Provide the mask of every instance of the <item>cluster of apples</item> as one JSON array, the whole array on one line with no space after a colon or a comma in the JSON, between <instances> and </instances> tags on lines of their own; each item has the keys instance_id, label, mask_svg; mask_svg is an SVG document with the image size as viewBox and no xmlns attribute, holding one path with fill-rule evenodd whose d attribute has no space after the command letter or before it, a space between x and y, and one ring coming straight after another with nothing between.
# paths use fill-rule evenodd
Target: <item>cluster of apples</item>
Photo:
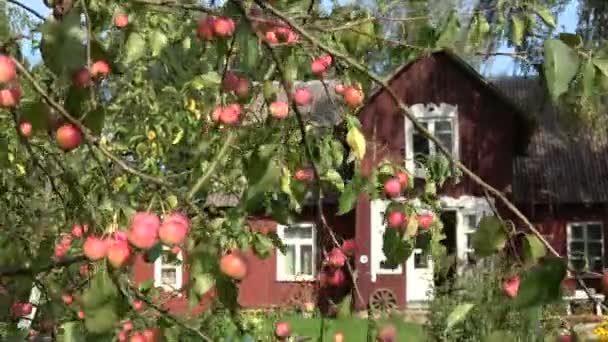
<instances>
[{"instance_id":1,"label":"cluster of apples","mask_svg":"<svg viewBox=\"0 0 608 342\"><path fill-rule=\"evenodd\" d=\"M21 89L17 81L17 71L15 62L11 57L0 54L0 108L14 108L19 104L22 94Z\"/></svg>"},{"instance_id":2,"label":"cluster of apples","mask_svg":"<svg viewBox=\"0 0 608 342\"><path fill-rule=\"evenodd\" d=\"M107 62L103 60L93 62L89 67L84 67L76 71L72 76L72 81L74 85L80 88L86 88L90 86L95 80L100 80L106 77L110 74L111 70L110 66Z\"/></svg>"},{"instance_id":3,"label":"cluster of apples","mask_svg":"<svg viewBox=\"0 0 608 342\"><path fill-rule=\"evenodd\" d=\"M197 35L199 39L208 41L212 40L216 38L224 38L232 36L235 30L235 25L234 21L230 18L225 17L207 16L199 21L197 29Z\"/></svg>"},{"instance_id":4,"label":"cluster of apples","mask_svg":"<svg viewBox=\"0 0 608 342\"><path fill-rule=\"evenodd\" d=\"M409 176L405 173L400 171L395 174L395 176L385 181L384 186L384 192L388 198L396 198L402 195L403 190L409 185ZM389 212L387 219L387 224L389 228L400 230L404 228L407 225L408 219L407 215L401 211L396 210ZM433 222L434 216L429 213L424 213L417 216L418 225L418 229L425 230L429 229Z\"/></svg>"},{"instance_id":5,"label":"cluster of apples","mask_svg":"<svg viewBox=\"0 0 608 342\"><path fill-rule=\"evenodd\" d=\"M28 302L24 303L16 302L11 307L12 315L15 317L23 317L31 314L33 308L32 304Z\"/></svg>"},{"instance_id":6,"label":"cluster of apples","mask_svg":"<svg viewBox=\"0 0 608 342\"><path fill-rule=\"evenodd\" d=\"M76 225L72 228L71 235L66 234L62 236L60 242L55 246L54 253L55 258L59 258L64 257L68 253L72 246L73 238L77 238L78 239L82 237L84 232L85 234L88 230L88 225Z\"/></svg>"},{"instance_id":7,"label":"cluster of apples","mask_svg":"<svg viewBox=\"0 0 608 342\"><path fill-rule=\"evenodd\" d=\"M293 44L297 42L299 38L298 34L296 33L289 27L281 25L276 25L267 30L265 34L266 41L271 45L280 44L278 43L287 44Z\"/></svg>"},{"instance_id":8,"label":"cluster of apples","mask_svg":"<svg viewBox=\"0 0 608 342\"><path fill-rule=\"evenodd\" d=\"M312 73L318 76L324 76L327 72L329 68L330 68L333 61L332 56L330 55L325 55L314 59L311 63L311 69Z\"/></svg>"},{"instance_id":9,"label":"cluster of apples","mask_svg":"<svg viewBox=\"0 0 608 342\"><path fill-rule=\"evenodd\" d=\"M251 83L247 78L240 75L232 71L226 71L223 81L223 90L228 93L233 93L239 98L245 98L249 95L250 91Z\"/></svg>"},{"instance_id":10,"label":"cluster of apples","mask_svg":"<svg viewBox=\"0 0 608 342\"><path fill-rule=\"evenodd\" d=\"M118 331L117 336L117 340L120 342L127 342L125 341L134 342L154 342L159 341L160 337L158 329L154 328L148 328L141 331L133 331L134 327L132 321L126 321L122 324L122 328Z\"/></svg>"},{"instance_id":11,"label":"cluster of apples","mask_svg":"<svg viewBox=\"0 0 608 342\"><path fill-rule=\"evenodd\" d=\"M241 114L242 110L240 104L234 103L226 106L217 106L211 114L211 117L214 122L219 122L226 125L232 126L237 124L240 122Z\"/></svg>"},{"instance_id":12,"label":"cluster of apples","mask_svg":"<svg viewBox=\"0 0 608 342\"><path fill-rule=\"evenodd\" d=\"M339 248L335 247L328 253L324 262L325 266L319 275L319 282L322 287L326 286L339 287L345 283L346 275L343 269L346 264L348 257L354 255L355 245L354 240L345 240Z\"/></svg>"},{"instance_id":13,"label":"cluster of apples","mask_svg":"<svg viewBox=\"0 0 608 342\"><path fill-rule=\"evenodd\" d=\"M342 84L336 84L334 89L337 93L342 95L343 99L347 106L353 109L358 108L363 102L364 98L364 94L361 88L357 86L345 86Z\"/></svg>"}]
</instances>

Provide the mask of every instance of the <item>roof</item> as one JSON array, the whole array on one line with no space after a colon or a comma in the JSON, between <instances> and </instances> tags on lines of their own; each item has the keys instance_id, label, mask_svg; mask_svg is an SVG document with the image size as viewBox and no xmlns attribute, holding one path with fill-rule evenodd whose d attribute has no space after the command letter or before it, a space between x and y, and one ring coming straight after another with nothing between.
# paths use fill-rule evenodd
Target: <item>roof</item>
<instances>
[{"instance_id":1,"label":"roof","mask_svg":"<svg viewBox=\"0 0 608 342\"><path fill-rule=\"evenodd\" d=\"M511 78L494 80L493 83L535 117L538 127L531 138L526 157L516 157L513 167L514 174L513 195L516 203L582 203L586 204L608 202L608 140L605 134L597 136L588 133L584 134L569 128L556 108L552 105L543 85L538 79Z\"/></svg>"}]
</instances>

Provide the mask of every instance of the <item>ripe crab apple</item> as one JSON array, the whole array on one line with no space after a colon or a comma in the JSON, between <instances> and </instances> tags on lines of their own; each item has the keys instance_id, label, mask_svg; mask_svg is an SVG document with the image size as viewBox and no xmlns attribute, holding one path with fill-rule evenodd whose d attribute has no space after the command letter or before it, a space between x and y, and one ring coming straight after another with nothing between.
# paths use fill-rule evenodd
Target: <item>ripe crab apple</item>
<instances>
[{"instance_id":1,"label":"ripe crab apple","mask_svg":"<svg viewBox=\"0 0 608 342\"><path fill-rule=\"evenodd\" d=\"M157 342L159 339L159 333L158 329L148 328L149 329L145 329L142 334L144 337L146 342Z\"/></svg>"},{"instance_id":2,"label":"ripe crab apple","mask_svg":"<svg viewBox=\"0 0 608 342\"><path fill-rule=\"evenodd\" d=\"M127 26L129 22L128 15L124 14L119 14L115 16L114 23L115 27L119 28L123 28Z\"/></svg>"},{"instance_id":3,"label":"ripe crab apple","mask_svg":"<svg viewBox=\"0 0 608 342\"><path fill-rule=\"evenodd\" d=\"M158 230L160 226L160 219L156 214L144 212L139 212L134 215L130 229L128 233L128 239L131 244L141 249L150 249L158 242Z\"/></svg>"},{"instance_id":4,"label":"ripe crab apple","mask_svg":"<svg viewBox=\"0 0 608 342\"><path fill-rule=\"evenodd\" d=\"M284 27L282 26L280 27L276 27L274 30L275 33L279 42L284 42L289 44L294 43L298 40L298 35L288 27Z\"/></svg>"},{"instance_id":5,"label":"ripe crab apple","mask_svg":"<svg viewBox=\"0 0 608 342\"><path fill-rule=\"evenodd\" d=\"M336 332L334 335L334 342L344 342L344 335L340 332Z\"/></svg>"},{"instance_id":6,"label":"ripe crab apple","mask_svg":"<svg viewBox=\"0 0 608 342\"><path fill-rule=\"evenodd\" d=\"M396 328L392 325L391 324L387 324L380 328L380 329L377 336L377 340L380 342L396 342L397 332Z\"/></svg>"},{"instance_id":7,"label":"ripe crab apple","mask_svg":"<svg viewBox=\"0 0 608 342\"><path fill-rule=\"evenodd\" d=\"M275 32L273 31L268 31L265 33L265 37L269 44L273 45L278 43L279 41L277 36Z\"/></svg>"},{"instance_id":8,"label":"ripe crab apple","mask_svg":"<svg viewBox=\"0 0 608 342\"><path fill-rule=\"evenodd\" d=\"M133 327L133 323L129 320L128 320L124 322L122 326L122 330L127 332L132 330L134 326Z\"/></svg>"},{"instance_id":9,"label":"ripe crab apple","mask_svg":"<svg viewBox=\"0 0 608 342\"><path fill-rule=\"evenodd\" d=\"M144 305L143 301L137 299L132 302L132 306L133 310L137 311L141 311L144 307Z\"/></svg>"},{"instance_id":10,"label":"ripe crab apple","mask_svg":"<svg viewBox=\"0 0 608 342\"><path fill-rule=\"evenodd\" d=\"M225 74L223 81L223 88L225 92L230 92L235 90L236 89L239 82L239 76L235 73L231 71L227 71Z\"/></svg>"},{"instance_id":11,"label":"ripe crab apple","mask_svg":"<svg viewBox=\"0 0 608 342\"><path fill-rule=\"evenodd\" d=\"M159 229L159 237L162 242L167 245L177 245L182 243L185 239L189 229L189 223L183 219L183 215L179 214L174 214L167 217L163 222ZM173 218L172 216L181 216L177 218Z\"/></svg>"},{"instance_id":12,"label":"ripe crab apple","mask_svg":"<svg viewBox=\"0 0 608 342\"><path fill-rule=\"evenodd\" d=\"M276 325L275 329L275 333L278 339L284 339L288 338L291 334L291 328L288 322L278 322Z\"/></svg>"},{"instance_id":13,"label":"ripe crab apple","mask_svg":"<svg viewBox=\"0 0 608 342\"><path fill-rule=\"evenodd\" d=\"M69 123L67 123L57 129L56 136L56 140L58 145L63 151L68 152L73 150L78 147L81 143L82 139L82 135L79 129L75 126Z\"/></svg>"},{"instance_id":14,"label":"ripe crab apple","mask_svg":"<svg viewBox=\"0 0 608 342\"><path fill-rule=\"evenodd\" d=\"M517 295L519 289L520 283L520 277L518 276L514 276L504 281L502 286L503 290L504 293L510 298L515 298Z\"/></svg>"},{"instance_id":15,"label":"ripe crab apple","mask_svg":"<svg viewBox=\"0 0 608 342\"><path fill-rule=\"evenodd\" d=\"M388 227L394 229L399 229L403 228L404 225L407 220L407 217L403 212L399 211L394 211L390 212L387 219Z\"/></svg>"},{"instance_id":16,"label":"ripe crab apple","mask_svg":"<svg viewBox=\"0 0 608 342\"><path fill-rule=\"evenodd\" d=\"M65 305L69 305L73 303L73 296L67 293L66 293L61 296L62 300Z\"/></svg>"},{"instance_id":17,"label":"ripe crab apple","mask_svg":"<svg viewBox=\"0 0 608 342\"><path fill-rule=\"evenodd\" d=\"M224 107L220 106L219 106L215 108L211 114L211 117L214 122L219 122L223 111L224 111Z\"/></svg>"},{"instance_id":18,"label":"ripe crab apple","mask_svg":"<svg viewBox=\"0 0 608 342\"><path fill-rule=\"evenodd\" d=\"M105 61L96 61L91 65L90 70L90 74L92 78L101 77L105 77L109 74L111 70L109 64Z\"/></svg>"},{"instance_id":19,"label":"ripe crab apple","mask_svg":"<svg viewBox=\"0 0 608 342\"><path fill-rule=\"evenodd\" d=\"M80 309L77 314L78 318L82 320L86 319L85 318L85 312L81 309Z\"/></svg>"},{"instance_id":20,"label":"ripe crab apple","mask_svg":"<svg viewBox=\"0 0 608 342\"><path fill-rule=\"evenodd\" d=\"M84 88L88 87L91 81L91 75L90 71L86 68L81 68L81 69L75 72L72 77L72 81L74 85L80 88Z\"/></svg>"},{"instance_id":21,"label":"ripe crab apple","mask_svg":"<svg viewBox=\"0 0 608 342\"><path fill-rule=\"evenodd\" d=\"M236 96L240 98L245 98L249 95L250 87L250 83L248 79L244 78L239 78L235 87L234 91Z\"/></svg>"},{"instance_id":22,"label":"ripe crab apple","mask_svg":"<svg viewBox=\"0 0 608 342\"><path fill-rule=\"evenodd\" d=\"M147 342L143 334L139 333L135 333L131 336L130 341L131 342Z\"/></svg>"},{"instance_id":23,"label":"ripe crab apple","mask_svg":"<svg viewBox=\"0 0 608 342\"><path fill-rule=\"evenodd\" d=\"M221 37L227 37L232 36L235 30L235 26L234 22L231 18L219 17L214 20L213 25L213 31L216 36Z\"/></svg>"},{"instance_id":24,"label":"ripe crab apple","mask_svg":"<svg viewBox=\"0 0 608 342\"><path fill-rule=\"evenodd\" d=\"M342 267L343 267L347 259L346 255L345 255L341 249L337 248L333 248L330 252L327 257L327 262L329 266L337 268Z\"/></svg>"},{"instance_id":25,"label":"ripe crab apple","mask_svg":"<svg viewBox=\"0 0 608 342\"><path fill-rule=\"evenodd\" d=\"M197 35L199 39L208 41L213 39L215 35L214 31L214 27L215 17L210 16L202 19L199 21L197 29Z\"/></svg>"},{"instance_id":26,"label":"ripe crab apple","mask_svg":"<svg viewBox=\"0 0 608 342\"><path fill-rule=\"evenodd\" d=\"M360 90L353 87L347 87L342 94L347 105L351 108L356 108L360 106L362 104L363 100L363 92Z\"/></svg>"},{"instance_id":27,"label":"ripe crab apple","mask_svg":"<svg viewBox=\"0 0 608 342\"><path fill-rule=\"evenodd\" d=\"M27 139L31 138L33 132L33 128L31 123L27 121L22 121L19 125L19 132L22 137Z\"/></svg>"},{"instance_id":28,"label":"ripe crab apple","mask_svg":"<svg viewBox=\"0 0 608 342\"><path fill-rule=\"evenodd\" d=\"M14 303L11 308L12 314L16 317L20 317L29 315L32 311L33 307L31 303Z\"/></svg>"},{"instance_id":29,"label":"ripe crab apple","mask_svg":"<svg viewBox=\"0 0 608 342\"><path fill-rule=\"evenodd\" d=\"M573 340L572 334L566 333L558 336L557 341L560 342L572 342Z\"/></svg>"},{"instance_id":30,"label":"ripe crab apple","mask_svg":"<svg viewBox=\"0 0 608 342\"><path fill-rule=\"evenodd\" d=\"M85 276L89 273L89 266L86 264L79 266L79 271L80 275Z\"/></svg>"},{"instance_id":31,"label":"ripe crab apple","mask_svg":"<svg viewBox=\"0 0 608 342\"><path fill-rule=\"evenodd\" d=\"M70 247L69 246L71 245L72 241L72 236L68 235L63 235L60 244L66 246Z\"/></svg>"},{"instance_id":32,"label":"ripe crab apple","mask_svg":"<svg viewBox=\"0 0 608 342\"><path fill-rule=\"evenodd\" d=\"M344 240L341 247L342 251L347 255L353 255L356 250L356 243L354 239L347 239L349 240Z\"/></svg>"},{"instance_id":33,"label":"ripe crab apple","mask_svg":"<svg viewBox=\"0 0 608 342\"><path fill-rule=\"evenodd\" d=\"M398 197L401 193L401 185L398 179L394 178L391 178L386 181L384 185L384 190L385 194L389 197Z\"/></svg>"},{"instance_id":34,"label":"ripe crab apple","mask_svg":"<svg viewBox=\"0 0 608 342\"><path fill-rule=\"evenodd\" d=\"M117 336L117 340L120 342L126 342L128 338L128 332L123 330L123 331L118 332Z\"/></svg>"},{"instance_id":35,"label":"ripe crab apple","mask_svg":"<svg viewBox=\"0 0 608 342\"><path fill-rule=\"evenodd\" d=\"M338 287L344 284L346 278L344 272L340 269L336 269L330 274L328 276L326 282L331 286Z\"/></svg>"},{"instance_id":36,"label":"ripe crab apple","mask_svg":"<svg viewBox=\"0 0 608 342\"><path fill-rule=\"evenodd\" d=\"M22 94L20 87L16 85L12 85L14 86L4 89L0 89L0 108L11 108L15 107L19 104Z\"/></svg>"},{"instance_id":37,"label":"ripe crab apple","mask_svg":"<svg viewBox=\"0 0 608 342\"><path fill-rule=\"evenodd\" d=\"M14 61L11 57L4 55L0 54L0 84L5 84L13 81L16 77L17 73L16 69L16 65Z\"/></svg>"},{"instance_id":38,"label":"ripe crab apple","mask_svg":"<svg viewBox=\"0 0 608 342\"><path fill-rule=\"evenodd\" d=\"M408 186L409 180L409 176L404 172L397 172L396 175L402 188L406 188Z\"/></svg>"},{"instance_id":39,"label":"ripe crab apple","mask_svg":"<svg viewBox=\"0 0 608 342\"><path fill-rule=\"evenodd\" d=\"M54 255L56 258L60 258L66 255L68 251L69 248L70 247L59 244L60 245L56 245L54 251Z\"/></svg>"},{"instance_id":40,"label":"ripe crab apple","mask_svg":"<svg viewBox=\"0 0 608 342\"><path fill-rule=\"evenodd\" d=\"M231 104L224 108L220 114L219 118L222 123L228 125L234 125L238 123L240 118L241 110L241 108L239 104Z\"/></svg>"},{"instance_id":41,"label":"ripe crab apple","mask_svg":"<svg viewBox=\"0 0 608 342\"><path fill-rule=\"evenodd\" d=\"M109 243L109 245L107 253L107 257L110 264L115 268L120 268L129 259L130 255L130 249L126 241L120 240L115 239Z\"/></svg>"},{"instance_id":42,"label":"ripe crab apple","mask_svg":"<svg viewBox=\"0 0 608 342\"><path fill-rule=\"evenodd\" d=\"M334 88L336 93L342 94L344 92L345 88L346 87L342 84L338 83L339 84L336 84Z\"/></svg>"},{"instance_id":43,"label":"ripe crab apple","mask_svg":"<svg viewBox=\"0 0 608 342\"><path fill-rule=\"evenodd\" d=\"M321 75L324 74L331 65L332 61L332 57L330 55L326 55L315 59L313 61L311 64L311 72L317 75Z\"/></svg>"},{"instance_id":44,"label":"ripe crab apple","mask_svg":"<svg viewBox=\"0 0 608 342\"><path fill-rule=\"evenodd\" d=\"M274 118L279 119L283 119L287 117L289 112L289 106L286 102L280 101L276 101L272 103L271 104L269 108L271 114Z\"/></svg>"},{"instance_id":45,"label":"ripe crab apple","mask_svg":"<svg viewBox=\"0 0 608 342\"><path fill-rule=\"evenodd\" d=\"M310 92L307 88L300 88L296 90L294 95L294 99L297 105L301 106L305 106L311 103L312 99L312 96Z\"/></svg>"},{"instance_id":46,"label":"ripe crab apple","mask_svg":"<svg viewBox=\"0 0 608 342\"><path fill-rule=\"evenodd\" d=\"M108 244L106 240L93 236L89 236L85 241L83 245L83 253L89 260L94 261L99 260L103 258L107 255L108 248Z\"/></svg>"},{"instance_id":47,"label":"ripe crab apple","mask_svg":"<svg viewBox=\"0 0 608 342\"><path fill-rule=\"evenodd\" d=\"M231 253L223 256L220 261L220 269L222 273L231 278L235 280L241 280L245 278L247 274L247 265L244 257L235 253Z\"/></svg>"},{"instance_id":48,"label":"ripe crab apple","mask_svg":"<svg viewBox=\"0 0 608 342\"><path fill-rule=\"evenodd\" d=\"M71 232L74 237L78 238L82 237L83 231L82 226L78 225L75 225L72 229L72 231Z\"/></svg>"},{"instance_id":49,"label":"ripe crab apple","mask_svg":"<svg viewBox=\"0 0 608 342\"><path fill-rule=\"evenodd\" d=\"M296 171L294 177L297 181L304 182L309 182L313 180L314 178L314 171L310 168L301 168Z\"/></svg>"},{"instance_id":50,"label":"ripe crab apple","mask_svg":"<svg viewBox=\"0 0 608 342\"><path fill-rule=\"evenodd\" d=\"M431 225L433 221L433 215L429 213L427 213L418 216L418 226L421 230L425 230L429 228Z\"/></svg>"}]
</instances>

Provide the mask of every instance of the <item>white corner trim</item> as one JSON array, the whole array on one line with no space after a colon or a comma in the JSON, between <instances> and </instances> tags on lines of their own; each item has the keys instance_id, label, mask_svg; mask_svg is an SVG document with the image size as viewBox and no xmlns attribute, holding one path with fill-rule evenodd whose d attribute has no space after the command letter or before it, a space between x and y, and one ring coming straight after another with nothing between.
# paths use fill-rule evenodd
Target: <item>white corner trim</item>
<instances>
[{"instance_id":1,"label":"white corner trim","mask_svg":"<svg viewBox=\"0 0 608 342\"><path fill-rule=\"evenodd\" d=\"M178 265L163 265L162 255L157 258L154 263L154 287L160 287L166 290L171 291L175 291L180 290L183 286L183 255L181 251L177 256L177 258L181 263ZM169 268L175 268L176 272L176 281L175 288L169 285L163 284L162 279L162 270ZM163 250L169 250L168 246L163 246Z\"/></svg>"},{"instance_id":2,"label":"white corner trim","mask_svg":"<svg viewBox=\"0 0 608 342\"><path fill-rule=\"evenodd\" d=\"M284 256L279 249L276 249L276 281L281 282L315 281L316 277L316 264L318 248L316 240L316 228L314 223L308 222L301 222L290 225L293 227L296 226L311 228L312 234L310 238L294 239L296 238L285 239L284 231L288 226L279 224L276 231L278 236L285 244L296 245L295 253L296 253L294 257L296 261L296 274L294 275L285 274L284 269L285 269L284 264L285 260ZM297 274L300 270L301 265L299 263L301 259L300 255L301 251L299 247L303 245L312 245L312 275L307 275Z\"/></svg>"},{"instance_id":3,"label":"white corner trim","mask_svg":"<svg viewBox=\"0 0 608 342\"><path fill-rule=\"evenodd\" d=\"M409 106L415 118L423 122L431 120L433 118L451 118L453 127L453 142L454 158L458 161L460 154L460 139L458 113L458 107L453 105L447 104L442 102L438 106L434 103L425 104L420 103ZM404 157L406 170L412 174L416 173L413 146L414 125L407 117L404 120L405 129L405 155Z\"/></svg>"}]
</instances>

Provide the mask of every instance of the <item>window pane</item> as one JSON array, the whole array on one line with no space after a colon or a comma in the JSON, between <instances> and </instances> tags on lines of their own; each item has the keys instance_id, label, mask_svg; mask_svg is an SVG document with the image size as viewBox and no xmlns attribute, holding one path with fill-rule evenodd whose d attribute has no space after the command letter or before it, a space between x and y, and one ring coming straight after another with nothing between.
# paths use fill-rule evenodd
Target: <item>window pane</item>
<instances>
[{"instance_id":1,"label":"window pane","mask_svg":"<svg viewBox=\"0 0 608 342\"><path fill-rule=\"evenodd\" d=\"M602 255L602 244L598 242L591 242L589 243L588 244L588 257L601 257Z\"/></svg>"},{"instance_id":2,"label":"window pane","mask_svg":"<svg viewBox=\"0 0 608 342\"><path fill-rule=\"evenodd\" d=\"M417 268L427 268L428 266L428 257L426 253L415 253L414 256L414 267Z\"/></svg>"},{"instance_id":3,"label":"window pane","mask_svg":"<svg viewBox=\"0 0 608 342\"><path fill-rule=\"evenodd\" d=\"M582 270L586 265L586 261L585 259L577 258L571 258L570 261L571 264L574 269L578 270Z\"/></svg>"},{"instance_id":4,"label":"window pane","mask_svg":"<svg viewBox=\"0 0 608 342\"><path fill-rule=\"evenodd\" d=\"M450 133L437 133L435 135L442 144L445 148L446 147L449 152L453 152L453 145L452 134Z\"/></svg>"},{"instance_id":5,"label":"window pane","mask_svg":"<svg viewBox=\"0 0 608 342\"><path fill-rule=\"evenodd\" d=\"M467 249L474 249L473 244L473 234L466 234L466 241Z\"/></svg>"},{"instance_id":6,"label":"window pane","mask_svg":"<svg viewBox=\"0 0 608 342\"><path fill-rule=\"evenodd\" d=\"M284 237L287 239L307 239L312 238L312 234L313 234L312 230L312 226L303 226L293 225L295 226L290 226L285 228L284 231Z\"/></svg>"},{"instance_id":7,"label":"window pane","mask_svg":"<svg viewBox=\"0 0 608 342\"><path fill-rule=\"evenodd\" d=\"M300 262L300 266L301 274L306 275L313 275L313 249L311 245L304 245L300 247L301 249L300 258L301 258Z\"/></svg>"},{"instance_id":8,"label":"window pane","mask_svg":"<svg viewBox=\"0 0 608 342\"><path fill-rule=\"evenodd\" d=\"M464 215L465 226L469 229L473 229L472 230L477 228L477 220L478 216L474 214Z\"/></svg>"},{"instance_id":9,"label":"window pane","mask_svg":"<svg viewBox=\"0 0 608 342\"><path fill-rule=\"evenodd\" d=\"M585 243L583 242L571 242L570 245L570 252L572 255L576 255L580 256L584 255L585 249Z\"/></svg>"},{"instance_id":10,"label":"window pane","mask_svg":"<svg viewBox=\"0 0 608 342\"><path fill-rule=\"evenodd\" d=\"M590 265L591 271L597 272L599 273L603 272L603 263L601 259L596 259L594 260L590 260Z\"/></svg>"},{"instance_id":11,"label":"window pane","mask_svg":"<svg viewBox=\"0 0 608 342\"><path fill-rule=\"evenodd\" d=\"M571 225L571 237L574 239L584 239L584 236L583 227L579 225Z\"/></svg>"},{"instance_id":12,"label":"window pane","mask_svg":"<svg viewBox=\"0 0 608 342\"><path fill-rule=\"evenodd\" d=\"M597 240L601 240L602 238L602 226L598 224L592 224L587 226L588 239Z\"/></svg>"},{"instance_id":13,"label":"window pane","mask_svg":"<svg viewBox=\"0 0 608 342\"><path fill-rule=\"evenodd\" d=\"M176 285L177 281L177 273L175 269L173 268L165 268L167 269L162 269L161 274L161 280L162 284L167 285L174 287Z\"/></svg>"},{"instance_id":14,"label":"window pane","mask_svg":"<svg viewBox=\"0 0 608 342\"><path fill-rule=\"evenodd\" d=\"M420 132L415 131L413 137L413 145L414 155L416 156L420 154L424 155L428 155L430 151L429 143L428 139L427 139L419 133ZM427 123L421 123L425 128L429 128L428 127Z\"/></svg>"},{"instance_id":15,"label":"window pane","mask_svg":"<svg viewBox=\"0 0 608 342\"><path fill-rule=\"evenodd\" d=\"M451 132L452 130L452 124L451 120L438 120L436 121L435 122L435 132Z\"/></svg>"},{"instance_id":16,"label":"window pane","mask_svg":"<svg viewBox=\"0 0 608 342\"><path fill-rule=\"evenodd\" d=\"M291 276L295 275L295 246L293 245L286 245L286 252L283 256L284 266L284 270L283 270L285 275L291 275Z\"/></svg>"}]
</instances>

